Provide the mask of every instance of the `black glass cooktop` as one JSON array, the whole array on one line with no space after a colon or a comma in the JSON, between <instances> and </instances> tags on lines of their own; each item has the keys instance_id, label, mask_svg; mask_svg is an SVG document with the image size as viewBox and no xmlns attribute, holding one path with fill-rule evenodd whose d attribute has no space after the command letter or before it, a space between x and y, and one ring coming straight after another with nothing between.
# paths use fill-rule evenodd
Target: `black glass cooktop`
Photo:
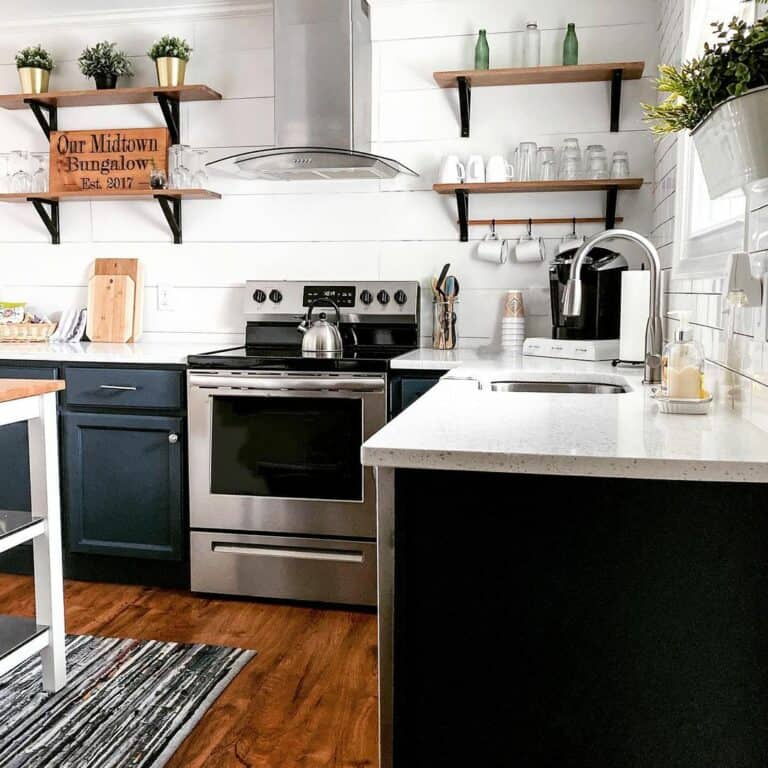
<instances>
[{"instance_id":1,"label":"black glass cooktop","mask_svg":"<svg viewBox=\"0 0 768 768\"><path fill-rule=\"evenodd\" d=\"M387 372L389 360L413 350L413 347L357 347L345 348L341 356L332 358L321 358L303 355L299 346L290 347L242 347L220 350L188 357L188 365L192 368L235 369L289 371L334 371Z\"/></svg>"}]
</instances>

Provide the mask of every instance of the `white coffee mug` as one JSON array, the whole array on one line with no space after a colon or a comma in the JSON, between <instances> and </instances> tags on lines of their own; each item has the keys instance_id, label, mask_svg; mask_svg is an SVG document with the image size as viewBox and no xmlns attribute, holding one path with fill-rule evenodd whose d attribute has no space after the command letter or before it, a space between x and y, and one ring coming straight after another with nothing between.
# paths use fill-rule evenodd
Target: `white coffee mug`
<instances>
[{"instance_id":1,"label":"white coffee mug","mask_svg":"<svg viewBox=\"0 0 768 768\"><path fill-rule=\"evenodd\" d=\"M500 155L495 155L490 158L487 163L485 176L487 182L497 183L504 182L514 179L514 168L512 164L508 162L504 156Z\"/></svg>"},{"instance_id":2,"label":"white coffee mug","mask_svg":"<svg viewBox=\"0 0 768 768\"><path fill-rule=\"evenodd\" d=\"M545 245L541 238L523 236L518 242L515 251L515 255L516 261L520 263L539 262L543 261L545 257Z\"/></svg>"},{"instance_id":3,"label":"white coffee mug","mask_svg":"<svg viewBox=\"0 0 768 768\"><path fill-rule=\"evenodd\" d=\"M466 168L466 179L467 183L482 183L486 182L485 164L483 157L480 155L471 155L467 161Z\"/></svg>"},{"instance_id":4,"label":"white coffee mug","mask_svg":"<svg viewBox=\"0 0 768 768\"><path fill-rule=\"evenodd\" d=\"M499 239L495 233L488 233L483 240L478 243L477 250L477 257L481 260L496 264L506 264L508 257L508 244L507 240Z\"/></svg>"},{"instance_id":5,"label":"white coffee mug","mask_svg":"<svg viewBox=\"0 0 768 768\"><path fill-rule=\"evenodd\" d=\"M442 162L440 172L440 183L449 184L454 184L463 183L466 178L466 170L464 166L456 155L447 155Z\"/></svg>"}]
</instances>

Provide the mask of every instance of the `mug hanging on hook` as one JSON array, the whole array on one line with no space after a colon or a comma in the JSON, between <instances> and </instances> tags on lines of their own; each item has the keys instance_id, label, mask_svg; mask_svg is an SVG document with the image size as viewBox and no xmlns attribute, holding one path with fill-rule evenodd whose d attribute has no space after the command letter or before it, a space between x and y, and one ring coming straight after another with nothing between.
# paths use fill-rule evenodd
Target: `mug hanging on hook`
<instances>
[{"instance_id":1,"label":"mug hanging on hook","mask_svg":"<svg viewBox=\"0 0 768 768\"><path fill-rule=\"evenodd\" d=\"M478 258L485 261L499 265L506 263L508 258L508 242L504 239L499 239L496 230L496 220L492 218L490 231L478 244L476 253Z\"/></svg>"},{"instance_id":2,"label":"mug hanging on hook","mask_svg":"<svg viewBox=\"0 0 768 768\"><path fill-rule=\"evenodd\" d=\"M585 236L577 234L576 227L577 218L573 216L571 232L565 235L560 242L558 246L558 255L571 250L581 247L585 241Z\"/></svg>"},{"instance_id":3,"label":"mug hanging on hook","mask_svg":"<svg viewBox=\"0 0 768 768\"><path fill-rule=\"evenodd\" d=\"M515 250L516 260L521 263L536 262L540 262L544 260L545 256L545 245L543 239L534 237L532 233L533 220L529 217L527 228L527 234L520 237Z\"/></svg>"}]
</instances>

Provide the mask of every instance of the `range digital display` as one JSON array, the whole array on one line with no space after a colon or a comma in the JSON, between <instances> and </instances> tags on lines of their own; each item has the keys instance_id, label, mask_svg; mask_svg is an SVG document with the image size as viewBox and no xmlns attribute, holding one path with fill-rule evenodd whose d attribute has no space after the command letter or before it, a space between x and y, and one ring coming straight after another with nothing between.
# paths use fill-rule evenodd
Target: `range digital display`
<instances>
[{"instance_id":1,"label":"range digital display","mask_svg":"<svg viewBox=\"0 0 768 768\"><path fill-rule=\"evenodd\" d=\"M351 308L355 306L356 294L356 290L354 286L305 286L303 294L303 307L309 307L317 298L328 298L332 300L341 308Z\"/></svg>"}]
</instances>

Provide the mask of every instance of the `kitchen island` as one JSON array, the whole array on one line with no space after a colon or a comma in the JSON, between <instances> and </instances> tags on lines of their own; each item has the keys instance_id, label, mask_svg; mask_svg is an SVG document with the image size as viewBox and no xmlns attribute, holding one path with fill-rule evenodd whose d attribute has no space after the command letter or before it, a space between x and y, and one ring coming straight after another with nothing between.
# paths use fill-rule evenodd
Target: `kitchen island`
<instances>
[{"instance_id":1,"label":"kitchen island","mask_svg":"<svg viewBox=\"0 0 768 768\"><path fill-rule=\"evenodd\" d=\"M764 514L768 468L768 435L760 424L761 390L752 395L752 408L736 408L727 374L720 374L718 403L708 417L662 415L639 374L600 364L489 356L457 366L432 390L363 445L363 462L377 467L379 490L380 685L382 768L442 765L606 766L759 766L768 758L768 517ZM621 383L629 392L591 395L493 392L491 383L532 379Z\"/></svg>"}]
</instances>

